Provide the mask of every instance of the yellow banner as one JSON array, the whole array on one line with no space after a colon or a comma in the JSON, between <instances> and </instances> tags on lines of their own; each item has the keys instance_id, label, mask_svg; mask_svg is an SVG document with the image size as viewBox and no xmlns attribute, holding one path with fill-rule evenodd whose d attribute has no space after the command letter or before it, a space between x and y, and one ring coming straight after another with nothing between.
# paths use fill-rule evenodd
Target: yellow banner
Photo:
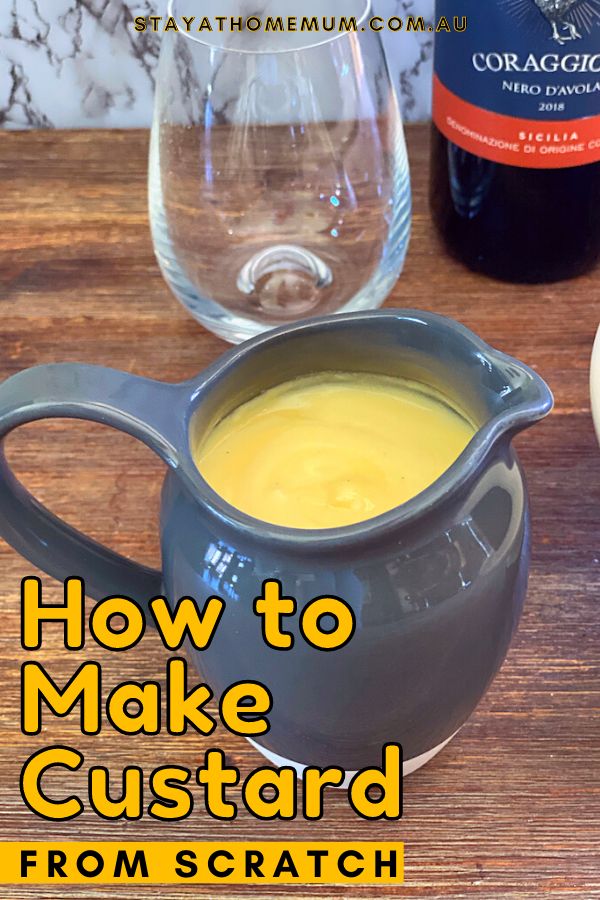
<instances>
[{"instance_id":1,"label":"yellow banner","mask_svg":"<svg viewBox=\"0 0 600 900\"><path fill-rule=\"evenodd\" d=\"M251 842L0 842L0 884L109 884L122 883L173 884L193 883L202 884L356 884L381 885L402 883L404 879L404 844L395 842L290 842L259 841Z\"/></svg>"}]
</instances>

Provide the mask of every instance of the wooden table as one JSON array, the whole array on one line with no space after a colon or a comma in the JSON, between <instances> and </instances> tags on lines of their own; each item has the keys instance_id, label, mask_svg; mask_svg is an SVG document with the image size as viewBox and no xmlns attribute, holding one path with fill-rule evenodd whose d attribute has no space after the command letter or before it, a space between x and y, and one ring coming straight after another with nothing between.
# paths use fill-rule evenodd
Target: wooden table
<instances>
[{"instance_id":1,"label":"wooden table","mask_svg":"<svg viewBox=\"0 0 600 900\"><path fill-rule=\"evenodd\" d=\"M73 823L50 826L26 809L18 792L21 763L38 747L60 742L83 750L88 764L156 766L174 761L194 769L207 745L196 736L127 739L107 730L97 738L81 738L74 718L50 720L38 738L24 737L19 730L20 665L18 596L20 579L34 570L6 546L1 546L0 773L0 838L241 840L262 838L406 840L406 886L376 891L376 897L476 897L488 900L551 897L600 898L600 454L593 431L588 400L588 361L600 312L598 275L555 287L513 287L477 277L448 259L433 237L426 201L427 131L420 127L409 130L415 194L414 236L406 269L390 303L433 310L460 319L490 342L536 367L556 391L557 411L548 421L519 438L519 449L528 472L533 504L535 548L529 597L520 631L504 668L479 710L439 760L406 781L405 816L400 824L368 824L356 819L342 794L328 797L328 812L320 824L264 825L243 812L234 824L219 824L200 812L170 829L147 820L134 824L109 824L89 813ZM145 172L148 137L145 132L56 132L0 134L0 377L35 363L76 360L104 364L174 382L192 376L226 349L194 322L171 296L153 258L146 211ZM56 421L28 427L9 438L9 454L25 483L45 503L96 538L141 561L158 564L156 521L162 467L148 450L123 436L97 426ZM373 897L373 888L276 888L68 887L68 897L267 897ZM101 653L91 644L75 660L98 659L104 666L106 690L122 680L164 678L165 653L151 635L128 654ZM76 667L53 633L38 658L61 680ZM261 760L244 741L221 733L216 736L245 775ZM2 888L4 898L60 896L60 888ZM62 587L44 576L45 602L62 602Z\"/></svg>"}]
</instances>

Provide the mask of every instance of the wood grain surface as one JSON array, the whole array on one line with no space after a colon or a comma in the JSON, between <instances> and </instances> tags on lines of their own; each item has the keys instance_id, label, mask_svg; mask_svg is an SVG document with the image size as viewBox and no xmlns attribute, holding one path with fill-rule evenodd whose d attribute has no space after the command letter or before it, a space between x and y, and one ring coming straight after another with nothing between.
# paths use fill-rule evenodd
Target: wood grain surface
<instances>
[{"instance_id":1,"label":"wood grain surface","mask_svg":"<svg viewBox=\"0 0 600 900\"><path fill-rule=\"evenodd\" d=\"M126 738L107 730L96 738L81 738L75 718L48 720L40 737L24 737L19 730L20 649L18 600L20 579L34 570L4 543L0 548L2 626L0 633L0 839L129 840L357 839L406 840L406 885L398 888L321 888L133 887L1 888L2 898L81 897L292 897L521 898L600 898L600 452L593 432L588 397L589 358L600 311L600 274L559 286L513 287L475 276L448 259L434 238L427 208L427 131L419 126L408 130L415 196L414 232L408 262L389 304L433 310L461 320L493 344L533 365L550 383L558 399L554 416L517 440L532 494L535 548L528 601L521 627L507 662L482 705L449 748L435 762L406 781L405 817L397 824L358 821L342 794L330 794L322 823L264 824L243 813L228 825L212 821L200 807L186 822L168 827L151 821L112 825L88 813L73 823L49 825L27 810L18 793L21 764L36 748L59 742L83 749L88 764L104 764L117 771L134 762L148 771L164 763L196 767L208 744L197 736ZM148 135L144 132L0 133L0 377L34 364L74 360L108 365L172 382L197 373L227 348L205 331L172 298L154 261L147 221L145 176ZM9 455L22 479L46 505L96 538L141 561L158 565L157 514L162 467L146 448L106 428L58 421L23 428L9 439ZM75 658L62 652L58 632L48 632L43 650L35 655L60 680L87 658L102 662L107 690L121 680L164 678L165 653L153 635L128 654L101 653L92 643ZM214 737L246 774L262 762L246 742L221 733ZM45 602L62 602L62 587L44 576ZM83 778L68 781L82 788Z\"/></svg>"}]
</instances>

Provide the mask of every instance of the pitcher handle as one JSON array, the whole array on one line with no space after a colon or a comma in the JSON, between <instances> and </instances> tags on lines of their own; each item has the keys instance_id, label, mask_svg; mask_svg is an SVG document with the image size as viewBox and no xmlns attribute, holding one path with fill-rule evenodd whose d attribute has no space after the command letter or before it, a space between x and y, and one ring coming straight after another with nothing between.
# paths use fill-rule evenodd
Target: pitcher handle
<instances>
[{"instance_id":1,"label":"pitcher handle","mask_svg":"<svg viewBox=\"0 0 600 900\"><path fill-rule=\"evenodd\" d=\"M111 595L126 595L143 604L162 592L162 576L160 572L132 562L82 534L55 516L35 499L17 479L7 463L3 443L8 433L21 425L46 418L68 418L89 420L108 425L134 436L150 447L170 466L176 468L178 464L178 450L184 438L184 418L182 385L167 384L96 366L73 364L44 365L22 371L0 384L0 536L33 564L59 580L76 575L84 578L88 595L96 599Z\"/></svg>"}]
</instances>

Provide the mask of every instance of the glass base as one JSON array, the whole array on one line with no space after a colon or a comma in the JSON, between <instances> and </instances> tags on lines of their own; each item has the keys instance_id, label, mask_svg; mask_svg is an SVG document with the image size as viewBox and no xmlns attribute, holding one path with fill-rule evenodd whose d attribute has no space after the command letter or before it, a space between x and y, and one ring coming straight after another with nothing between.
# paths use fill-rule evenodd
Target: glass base
<instances>
[{"instance_id":1,"label":"glass base","mask_svg":"<svg viewBox=\"0 0 600 900\"><path fill-rule=\"evenodd\" d=\"M306 315L314 311L319 305L321 291L332 284L334 280L333 274L329 266L313 252L300 246L283 244L270 247L254 255L240 271L237 282L238 290L252 299L255 306L267 314L291 316Z\"/></svg>"},{"instance_id":2,"label":"glass base","mask_svg":"<svg viewBox=\"0 0 600 900\"><path fill-rule=\"evenodd\" d=\"M248 315L226 308L214 300L201 295L177 260L159 206L158 213L151 202L151 213L155 253L165 280L179 301L205 328L231 344L238 344L273 329L323 314L361 312L381 308L402 272L410 231L410 194L406 195L406 209L395 238L395 251L376 271L350 301L332 309L332 294L335 290L335 278L330 268L320 257L300 245L276 244L256 254L238 271L236 289L248 299Z\"/></svg>"},{"instance_id":3,"label":"glass base","mask_svg":"<svg viewBox=\"0 0 600 900\"><path fill-rule=\"evenodd\" d=\"M170 281L170 288L188 311L208 330L229 343L237 345L266 332L287 325L291 325L310 317L299 315L295 320L269 323L260 323L255 320L236 315L229 311L215 315L206 315L202 308L207 304L204 300L181 295ZM385 285L380 285L380 290L376 293L367 285L365 289L355 296L352 301L333 313L338 314L369 311L381 308L399 277L395 274L388 279Z\"/></svg>"},{"instance_id":4,"label":"glass base","mask_svg":"<svg viewBox=\"0 0 600 900\"><path fill-rule=\"evenodd\" d=\"M199 295L181 271L161 259L161 255L157 253L158 260L165 279L171 290L184 307L209 331L231 344L239 344L267 331L311 317L319 315L318 302L309 310L302 312L296 310L291 318L278 320L275 315L273 322L263 321L241 315L225 309L215 302ZM393 288L401 272L401 267L384 274L380 271L345 305L333 311L337 314L366 311L380 308Z\"/></svg>"}]
</instances>

